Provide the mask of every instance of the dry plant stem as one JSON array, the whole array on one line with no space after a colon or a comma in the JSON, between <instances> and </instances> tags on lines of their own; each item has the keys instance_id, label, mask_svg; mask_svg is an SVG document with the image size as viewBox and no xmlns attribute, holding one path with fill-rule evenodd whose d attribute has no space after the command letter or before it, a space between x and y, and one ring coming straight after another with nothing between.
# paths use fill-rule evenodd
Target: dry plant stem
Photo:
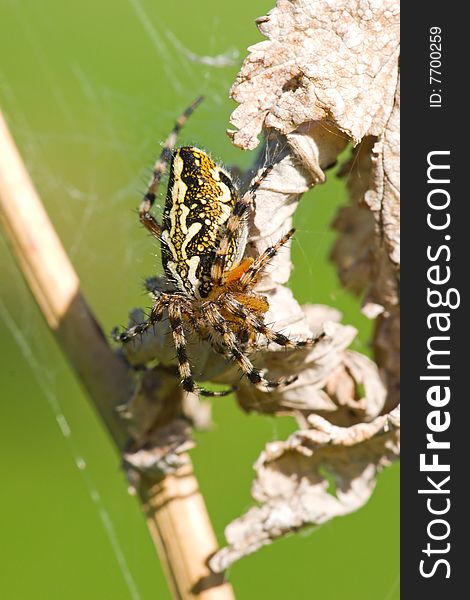
<instances>
[{"instance_id":1,"label":"dry plant stem","mask_svg":"<svg viewBox=\"0 0 470 600\"><path fill-rule=\"evenodd\" d=\"M230 600L234 597L231 586L221 576L210 571L206 561L218 550L217 542L210 523L202 496L199 492L196 480L192 472L191 464L189 463L179 469L177 473L167 476L159 482L143 479L140 486L139 493L144 504L148 525L152 535L163 546L170 540L175 540L172 545L160 548L160 555L166 557L166 570L169 575L168 579L175 598L196 597L205 600ZM193 523L192 527L188 529L188 523ZM196 554L200 560L193 560ZM159 519L154 518L157 514L161 515Z\"/></svg>"},{"instance_id":2,"label":"dry plant stem","mask_svg":"<svg viewBox=\"0 0 470 600\"><path fill-rule=\"evenodd\" d=\"M85 388L117 447L122 450L126 443L128 436L114 408L127 401L132 389L131 377L126 367L111 350L102 331L80 291L79 280L44 209L0 112L0 216L12 248L28 284L49 326L55 335L60 347ZM178 473L159 482L148 480L141 485L140 494L146 512L149 529L162 561L166 568L169 583L176 599L231 600L233 595L230 585L219 579L210 578L206 563L209 557L217 548L214 534L189 461Z\"/></svg>"},{"instance_id":3,"label":"dry plant stem","mask_svg":"<svg viewBox=\"0 0 470 600\"><path fill-rule=\"evenodd\" d=\"M9 240L28 284L49 326L56 336L60 346L75 371L87 390L107 429L117 446L122 449L127 438L114 407L124 401L131 389L131 380L124 366L110 349L102 332L80 292L78 278L45 211L7 128L5 121L0 113L0 194L1 218Z\"/></svg>"}]
</instances>

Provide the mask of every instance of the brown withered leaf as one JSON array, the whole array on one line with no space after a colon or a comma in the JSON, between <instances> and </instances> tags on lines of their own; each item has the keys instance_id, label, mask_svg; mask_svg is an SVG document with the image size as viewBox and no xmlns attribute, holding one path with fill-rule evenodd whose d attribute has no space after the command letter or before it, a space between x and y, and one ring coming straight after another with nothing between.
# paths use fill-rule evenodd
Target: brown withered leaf
<instances>
[{"instance_id":1,"label":"brown withered leaf","mask_svg":"<svg viewBox=\"0 0 470 600\"><path fill-rule=\"evenodd\" d=\"M361 205L365 194L369 188L372 160L372 151L376 138L367 136L354 151L351 159L343 165L338 175L345 178L350 197L352 201L349 205L341 206L331 226L340 233L332 249L330 257L336 264L341 283L344 287L357 294L363 293L374 280L372 273L373 252L375 231L375 221L374 216L368 207Z\"/></svg>"},{"instance_id":2,"label":"brown withered leaf","mask_svg":"<svg viewBox=\"0 0 470 600\"><path fill-rule=\"evenodd\" d=\"M241 380L237 394L237 400L245 410L273 414L293 414L302 419L312 412L326 416L332 423L349 425L359 421L372 419L380 413L383 408L385 400L385 391L376 366L369 358L347 349L358 332L353 327L339 323L341 315L333 309L320 305L307 305L302 308L303 319L296 324L301 323L303 331L310 331L313 335L320 330L326 331L327 336L312 349L302 349L287 353L270 347L254 356L253 360L258 368L266 369L270 376L276 378L288 375L298 375L298 380L280 391L275 390L268 394L256 389L246 381ZM269 307L275 315L276 303Z\"/></svg>"},{"instance_id":3,"label":"brown withered leaf","mask_svg":"<svg viewBox=\"0 0 470 600\"><path fill-rule=\"evenodd\" d=\"M175 374L160 366L136 372L136 379L134 393L126 404L118 409L122 418L127 422L127 429L130 439L123 456L124 467L131 482L136 486L141 473L155 477L159 477L173 472L187 461L185 452L195 446L191 436L193 428L206 429L211 426L210 405L206 402L202 402L197 395L183 392L178 378Z\"/></svg>"},{"instance_id":4,"label":"brown withered leaf","mask_svg":"<svg viewBox=\"0 0 470 600\"><path fill-rule=\"evenodd\" d=\"M393 408L399 401L400 362L399 358L400 340L399 330L400 324L399 290L400 274L400 242L399 231L400 209L399 182L399 86L397 86L394 103L386 128L378 138L368 137L354 150L352 158L343 167L340 175L347 178L347 184L352 204L341 208L333 224L340 234L331 255L338 267L343 285L355 292L364 294L363 311L366 316L376 320L373 342L375 356L388 390L386 410Z\"/></svg>"},{"instance_id":5,"label":"brown withered leaf","mask_svg":"<svg viewBox=\"0 0 470 600\"><path fill-rule=\"evenodd\" d=\"M354 151L352 159L342 168L354 204L340 210L334 224L341 234L332 252L332 258L337 263L342 283L354 292L364 294L363 313L376 321L373 345L376 358L389 391L387 408L398 404L399 362L399 82L398 55L398 7L390 2L377 5L367 15L353 2L329 4L320 1L299 3L294 0L279 3L262 22L262 31L271 39L253 47L232 89L232 95L242 103L233 115L235 119L246 113L246 122L235 122L244 129L235 134L235 142L243 140L242 147L249 147L247 131L252 137L258 134L259 113L255 119L253 110L262 104L277 85L277 95L271 111L262 124L269 134L257 166L277 156L272 180L275 185L263 187L258 194L254 226L261 234L253 239L257 253L277 238L284 228L291 225L291 218L301 194L308 187L325 181L324 171L336 158L345 145L349 136L360 143ZM304 105L316 110L318 96L317 89L309 88L311 95L296 95L298 88L285 87L282 77L286 72L282 57L296 55L290 66L295 65L305 57L317 27L322 35L336 35L337 16L342 10L350 13L344 23L354 18L360 31L376 32L360 45L352 49L347 62L350 66L367 64L381 65L374 78L371 71L365 70L378 98L376 104L363 92L371 89L366 85L357 90L358 80L343 73L337 77L337 97L344 94L343 103L347 107L347 98L355 98L356 103L364 102L370 115L377 111L369 127L367 118L362 120L364 110L346 112L332 121L331 114L308 116ZM279 114L278 106L288 106L297 117L283 125L270 120L271 113ZM290 264L284 253L284 269L275 271L277 283L284 283L289 275ZM321 89L332 80L335 74L326 69L316 81ZM319 52L318 65L336 55L333 44L333 52ZM355 123L363 126L359 137L351 136L350 131ZM333 23L328 30L326 16L327 12ZM301 28L313 18L308 29ZM337 115L333 107L331 113Z\"/></svg>"},{"instance_id":6,"label":"brown withered leaf","mask_svg":"<svg viewBox=\"0 0 470 600\"><path fill-rule=\"evenodd\" d=\"M260 30L268 39L252 47L231 90L232 97L240 103L230 119L239 130L230 132L233 142L245 149L256 147L260 131L270 132L263 160L275 155L275 144L284 148L283 157L276 166L285 165L277 174L283 179L282 192L278 188L276 204L283 209L272 213L262 208L274 200L270 190L260 191L256 221L261 232L257 249L273 239L280 223L288 226L301 192L300 187L293 186L297 196L289 192L289 183L297 178L309 187L325 181L325 168L331 165L350 139L357 147L347 169L343 168L354 204L341 210L333 225L342 233L332 253L344 285L357 293L364 293L363 313L372 319L377 319L373 344L376 357L389 390L388 406L396 406L399 375L397 335L386 341L385 334L399 329L399 4L392 0L366 5L358 0L346 0L332 3L321 0L279 0L275 8L257 21ZM289 273L287 266L280 282L284 283Z\"/></svg>"},{"instance_id":7,"label":"brown withered leaf","mask_svg":"<svg viewBox=\"0 0 470 600\"><path fill-rule=\"evenodd\" d=\"M253 496L261 505L250 509L226 528L225 534L229 545L215 554L210 561L210 568L216 572L223 571L235 561L284 535L310 525L319 525L336 516L344 515L358 509L368 500L374 488L378 472L397 458L399 451L399 407L392 412L367 423L362 423L345 428L334 426L322 417L313 414L307 419L308 428L297 431L284 442L272 442L267 445L254 466L257 476L252 489Z\"/></svg>"},{"instance_id":8,"label":"brown withered leaf","mask_svg":"<svg viewBox=\"0 0 470 600\"><path fill-rule=\"evenodd\" d=\"M231 122L239 129L231 133L235 144L246 149L252 149L258 145L257 137L263 129L273 128L284 134L288 134L310 121L328 123L357 144L367 135L381 135L388 121L396 90L399 37L399 3L393 0L385 0L379 3L364 3L359 0L340 0L334 3L323 0L278 0L275 8L256 21L260 30L268 39L251 47L230 93L240 106L232 113Z\"/></svg>"},{"instance_id":9,"label":"brown withered leaf","mask_svg":"<svg viewBox=\"0 0 470 600\"><path fill-rule=\"evenodd\" d=\"M372 152L372 176L371 189L365 193L364 200L374 215L382 241L392 264L396 266L400 265L400 241L399 232L400 210L400 192L399 167L400 145L399 132L400 120L400 93L399 82L397 82L392 110L389 116L386 126L374 146Z\"/></svg>"}]
</instances>

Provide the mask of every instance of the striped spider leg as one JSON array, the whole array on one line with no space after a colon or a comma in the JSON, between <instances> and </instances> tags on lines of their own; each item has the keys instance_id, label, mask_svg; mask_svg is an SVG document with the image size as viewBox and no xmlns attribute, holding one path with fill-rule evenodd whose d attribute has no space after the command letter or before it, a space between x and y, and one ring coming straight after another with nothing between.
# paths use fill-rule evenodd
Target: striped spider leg
<instances>
[{"instance_id":1,"label":"striped spider leg","mask_svg":"<svg viewBox=\"0 0 470 600\"><path fill-rule=\"evenodd\" d=\"M150 212L155 201L159 185L163 176L166 171L172 156L172 151L175 146L177 139L179 133L190 116L203 100L201 95L183 112L177 120L171 132L164 143L162 151L153 168L152 176L145 194L139 208L139 218L144 227L158 239L160 240L162 231L161 225L157 221Z\"/></svg>"},{"instance_id":2,"label":"striped spider leg","mask_svg":"<svg viewBox=\"0 0 470 600\"><path fill-rule=\"evenodd\" d=\"M254 332L261 334L269 341L273 342L280 346L293 349L307 348L312 347L325 337L324 333L308 340L293 340L283 334L273 330L265 324L263 314L269 306L264 297L251 289L253 285L269 262L278 252L281 247L291 238L295 230L291 229L275 244L269 247L255 260L245 260L233 270L222 274L223 281L221 285L222 292L218 298L208 304L206 313L210 323L223 338L229 356L238 363L242 371L255 386L264 391L270 391L274 389L281 389L296 380L296 376L288 377L273 381L265 379L259 370L255 368L244 352L233 329L237 330L236 323L244 332L248 331L252 337ZM224 319L221 313L228 313L229 317ZM230 328L227 323L235 323L235 327Z\"/></svg>"}]
</instances>

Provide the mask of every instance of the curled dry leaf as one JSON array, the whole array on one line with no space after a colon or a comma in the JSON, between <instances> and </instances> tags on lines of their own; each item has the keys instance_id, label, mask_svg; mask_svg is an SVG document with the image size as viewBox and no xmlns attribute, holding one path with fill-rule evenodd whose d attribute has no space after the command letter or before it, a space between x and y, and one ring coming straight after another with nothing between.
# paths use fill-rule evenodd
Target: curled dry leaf
<instances>
[{"instance_id":1,"label":"curled dry leaf","mask_svg":"<svg viewBox=\"0 0 470 600\"><path fill-rule=\"evenodd\" d=\"M196 395L183 393L177 376L164 368L158 366L136 373L136 386L133 395L127 404L119 408L121 417L127 421L127 427L131 440L123 455L123 461L130 480L134 485L138 484L139 473L143 473L157 477L173 472L186 462L185 452L194 446L191 436L192 427L208 428L211 422L209 405L200 401Z\"/></svg>"},{"instance_id":2,"label":"curled dry leaf","mask_svg":"<svg viewBox=\"0 0 470 600\"><path fill-rule=\"evenodd\" d=\"M323 0L278 0L276 8L256 21L260 30L268 39L251 47L230 94L240 105L232 114L231 121L239 130L231 132L234 143L246 149L255 148L262 129L272 128L284 134L288 134L312 121L333 125L332 132L339 130L356 144L367 135L380 135L385 129L394 99L397 77L399 23L398 19L399 3L393 0L365 3L360 0L340 0L334 3Z\"/></svg>"},{"instance_id":3,"label":"curled dry leaf","mask_svg":"<svg viewBox=\"0 0 470 600\"><path fill-rule=\"evenodd\" d=\"M364 312L369 318L377 318L374 350L389 391L387 406L395 406L398 402L399 368L397 334L384 345L386 333L399 329L398 288L399 270L399 3L392 0L365 3L359 0L342 0L332 3L325 0L278 0L275 8L257 20L260 31L268 39L251 47L231 91L232 97L239 103L230 120L237 130L228 131L235 144L246 149L252 149L259 143L258 136L263 130L278 136L282 134L297 162L297 170L306 177L309 187L324 181L324 168L334 162L348 140L358 147L347 171L354 206L341 210L334 224L342 234L333 252L342 280L350 290L365 293Z\"/></svg>"},{"instance_id":4,"label":"curled dry leaf","mask_svg":"<svg viewBox=\"0 0 470 600\"><path fill-rule=\"evenodd\" d=\"M373 343L375 356L388 390L386 409L390 409L399 403L400 363L399 359L400 337L399 275L400 251L399 226L400 210L399 199L399 88L397 87L395 100L386 129L379 138L369 137L354 151L352 159L343 167L341 175L347 176L347 185L352 203L340 210L333 225L341 233L332 251L332 257L338 266L341 279L344 285L356 293L364 293L363 313L376 320Z\"/></svg>"},{"instance_id":5,"label":"curled dry leaf","mask_svg":"<svg viewBox=\"0 0 470 600\"><path fill-rule=\"evenodd\" d=\"M354 327L339 324L340 314L329 307L317 305L308 305L303 307L304 320L302 324L315 334L321 328L326 332L326 338L317 344L313 349L290 352L267 350L254 357L255 364L260 368L266 369L272 378L294 374L298 376L297 381L280 391L274 391L268 394L261 392L248 383L241 381L237 396L238 401L245 410L273 414L293 414L303 422L304 418L312 412L326 416L333 423L349 424L367 419L371 419L378 415L383 407L385 399L385 389L380 379L376 365L368 358L355 352L347 350L357 333Z\"/></svg>"},{"instance_id":6,"label":"curled dry leaf","mask_svg":"<svg viewBox=\"0 0 470 600\"><path fill-rule=\"evenodd\" d=\"M253 552L283 535L309 525L322 524L333 517L347 514L361 507L370 497L375 485L377 473L399 455L399 407L390 413L379 417L368 423L363 423L344 428L332 425L329 421L313 413L307 420L308 428L297 431L284 442L268 443L255 465L257 475L252 492L254 497L261 505L253 508L228 526L225 533L229 546L216 553L210 561L210 567L216 572L223 571L239 558Z\"/></svg>"}]
</instances>

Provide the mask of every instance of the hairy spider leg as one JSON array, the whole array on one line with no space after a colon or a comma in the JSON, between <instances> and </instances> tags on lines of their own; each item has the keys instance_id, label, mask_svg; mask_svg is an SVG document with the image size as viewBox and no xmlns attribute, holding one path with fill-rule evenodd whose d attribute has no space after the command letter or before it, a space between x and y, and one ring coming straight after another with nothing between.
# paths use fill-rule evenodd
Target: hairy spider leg
<instances>
[{"instance_id":1,"label":"hairy spider leg","mask_svg":"<svg viewBox=\"0 0 470 600\"><path fill-rule=\"evenodd\" d=\"M150 327L161 320L164 310L168 304L168 298L162 295L162 297L158 299L152 307L149 317L144 321L127 329L120 333L113 331L112 336L115 341L123 342L127 342L139 335L142 335Z\"/></svg>"},{"instance_id":2,"label":"hairy spider leg","mask_svg":"<svg viewBox=\"0 0 470 600\"><path fill-rule=\"evenodd\" d=\"M236 361L250 382L258 388L264 391L271 391L274 389L282 389L296 380L298 376L292 376L273 381L265 379L262 375L259 369L256 369L249 359L238 347L238 342L236 336L230 329L225 320L217 308L214 303L208 303L206 315L208 320L214 328L223 338L224 342L228 349L230 357Z\"/></svg>"},{"instance_id":3,"label":"hairy spider leg","mask_svg":"<svg viewBox=\"0 0 470 600\"><path fill-rule=\"evenodd\" d=\"M188 392L198 393L203 396L214 397L220 397L225 396L233 392L233 389L221 391L213 391L207 390L196 385L195 381L192 376L191 369L188 358L186 347L187 345L183 325L183 321L180 308L176 302L171 302L168 307L169 322L176 350L178 363L178 368L183 389Z\"/></svg>"},{"instance_id":4,"label":"hairy spider leg","mask_svg":"<svg viewBox=\"0 0 470 600\"><path fill-rule=\"evenodd\" d=\"M162 177L166 170L170 160L172 151L175 146L178 135L180 131L190 116L196 108L203 100L203 96L200 96L185 110L177 120L173 129L165 141L162 151L154 166L150 182L139 208L139 217L140 221L148 231L158 239L161 240L161 226L157 221L150 213L152 207L156 198L157 191Z\"/></svg>"},{"instance_id":5,"label":"hairy spider leg","mask_svg":"<svg viewBox=\"0 0 470 600\"><path fill-rule=\"evenodd\" d=\"M312 347L326 336L324 332L313 338L306 340L293 340L281 333L276 331L269 327L260 319L249 311L243 304L239 302L230 294L226 298L226 308L235 316L244 320L250 326L269 340L281 346L292 348ZM277 254L279 250L295 233L295 229L291 228L276 244L265 249L263 253L246 268L242 272L238 281L240 287L244 290L250 287L271 259Z\"/></svg>"},{"instance_id":6,"label":"hairy spider leg","mask_svg":"<svg viewBox=\"0 0 470 600\"><path fill-rule=\"evenodd\" d=\"M218 247L211 270L211 279L214 288L220 286L223 282L228 251L234 238L238 233L239 226L252 205L256 195L256 191L272 169L274 165L268 165L261 174L256 176L252 184L243 197L237 200L234 206L231 214L227 222L226 229Z\"/></svg>"},{"instance_id":7,"label":"hairy spider leg","mask_svg":"<svg viewBox=\"0 0 470 600\"><path fill-rule=\"evenodd\" d=\"M312 347L326 336L324 332L313 338L302 340L293 340L281 333L276 331L269 327L260 319L250 311L240 302L239 302L228 293L225 298L225 302L224 307L233 315L247 323L247 325L266 337L266 339L275 343L280 346L295 349L308 347Z\"/></svg>"},{"instance_id":8,"label":"hairy spider leg","mask_svg":"<svg viewBox=\"0 0 470 600\"><path fill-rule=\"evenodd\" d=\"M295 228L291 228L285 235L281 237L279 241L272 246L265 249L263 253L259 255L245 271L241 276L239 280L240 286L244 289L248 288L267 265L270 260L277 254L282 246L286 244L288 240L292 237L295 232Z\"/></svg>"}]
</instances>

